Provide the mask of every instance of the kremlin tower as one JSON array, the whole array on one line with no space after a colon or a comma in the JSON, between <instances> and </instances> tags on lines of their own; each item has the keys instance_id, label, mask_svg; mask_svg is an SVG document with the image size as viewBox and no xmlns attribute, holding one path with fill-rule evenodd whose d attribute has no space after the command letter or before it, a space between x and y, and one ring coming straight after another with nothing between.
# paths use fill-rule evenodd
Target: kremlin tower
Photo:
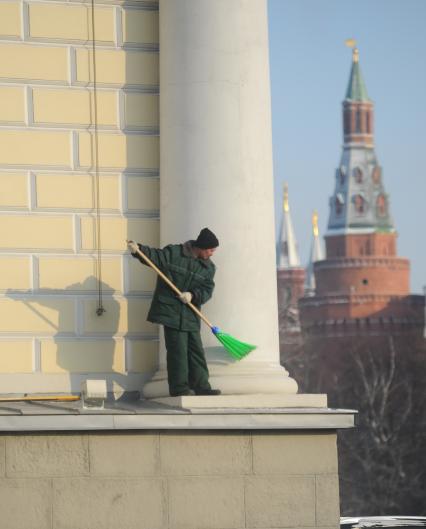
<instances>
[{"instance_id":1,"label":"kremlin tower","mask_svg":"<svg viewBox=\"0 0 426 529\"><path fill-rule=\"evenodd\" d=\"M301 331L299 318L298 301L304 294L305 272L304 268L300 265L300 261L296 239L293 228L289 204L288 189L288 185L284 183L283 204L283 212L277 249L277 284L278 292L279 324L281 351L288 351L301 346Z\"/></svg>"},{"instance_id":2,"label":"kremlin tower","mask_svg":"<svg viewBox=\"0 0 426 529\"><path fill-rule=\"evenodd\" d=\"M298 382L303 393L327 393L330 407L356 409L360 412L356 431L339 432L339 467L342 512L349 516L368 511L383 515L394 510L420 513L423 507L426 488L426 474L419 463L425 452L426 400L424 391L426 342L423 335L425 296L410 294L409 284L410 262L397 254L397 232L391 216L389 198L384 185L383 170L376 156L374 141L374 107L361 74L358 49L354 48L350 77L343 105L343 144L340 162L335 174L334 191L330 199L328 228L325 237L326 257L322 256L317 215L313 215L310 260L306 270L304 294L301 285L303 271L299 263L286 192L280 242L278 249L278 270L281 360ZM291 321L291 315L297 315L299 334L295 334L296 327ZM300 296L296 306L294 296Z\"/></svg>"},{"instance_id":3,"label":"kremlin tower","mask_svg":"<svg viewBox=\"0 0 426 529\"><path fill-rule=\"evenodd\" d=\"M399 333L421 327L423 320L422 314L423 296L414 296L409 294L409 279L410 265L408 260L397 255L397 233L390 213L389 198L384 186L382 168L379 163L374 149L374 105L369 97L360 69L358 48L353 48L352 65L348 86L343 104L343 147L339 166L336 170L334 192L330 200L328 230L325 236L326 258L317 260L313 266L314 280L311 276L307 295L299 301L300 317L304 334L326 337L395 332ZM313 274L308 268L308 278Z\"/></svg>"},{"instance_id":4,"label":"kremlin tower","mask_svg":"<svg viewBox=\"0 0 426 529\"><path fill-rule=\"evenodd\" d=\"M312 238L310 251L309 258L309 262L306 270L305 289L305 294L309 296L315 295L315 290L316 282L315 284L314 264L315 262L323 259L323 256L319 234L318 219L318 214L315 210L312 215Z\"/></svg>"}]
</instances>

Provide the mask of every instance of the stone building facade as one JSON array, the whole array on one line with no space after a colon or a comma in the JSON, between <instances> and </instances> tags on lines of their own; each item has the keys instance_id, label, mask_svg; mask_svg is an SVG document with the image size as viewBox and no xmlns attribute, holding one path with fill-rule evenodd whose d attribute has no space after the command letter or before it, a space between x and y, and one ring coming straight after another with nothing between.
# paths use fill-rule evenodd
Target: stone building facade
<instances>
[{"instance_id":1,"label":"stone building facade","mask_svg":"<svg viewBox=\"0 0 426 529\"><path fill-rule=\"evenodd\" d=\"M141 0L96 2L74 1L48 2L11 0L0 4L0 388L2 393L79 391L80 381L90 375L107 379L110 390L137 390L158 365L158 330L145 319L155 278L126 254L126 239L143 237L146 244L159 244L159 37L158 2ZM97 315L100 304L107 311Z\"/></svg>"}]
</instances>

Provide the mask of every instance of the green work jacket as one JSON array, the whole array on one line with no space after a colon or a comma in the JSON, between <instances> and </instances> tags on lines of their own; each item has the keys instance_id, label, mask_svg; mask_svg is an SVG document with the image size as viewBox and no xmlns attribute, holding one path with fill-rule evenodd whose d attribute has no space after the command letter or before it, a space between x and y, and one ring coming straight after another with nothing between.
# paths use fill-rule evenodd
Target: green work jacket
<instances>
[{"instance_id":1,"label":"green work jacket","mask_svg":"<svg viewBox=\"0 0 426 529\"><path fill-rule=\"evenodd\" d=\"M191 292L193 296L192 303L199 308L210 299L215 285L213 279L215 272L215 266L210 259L205 260L194 257L192 250L192 240L183 244L169 245L162 249L156 249L143 245L138 245L141 251L172 281L181 292ZM189 307L182 303L174 292L162 279L158 276L151 306L147 317L148 321L183 331L195 331L200 329L200 320ZM142 264L146 264L138 254L131 254L140 260Z\"/></svg>"}]
</instances>

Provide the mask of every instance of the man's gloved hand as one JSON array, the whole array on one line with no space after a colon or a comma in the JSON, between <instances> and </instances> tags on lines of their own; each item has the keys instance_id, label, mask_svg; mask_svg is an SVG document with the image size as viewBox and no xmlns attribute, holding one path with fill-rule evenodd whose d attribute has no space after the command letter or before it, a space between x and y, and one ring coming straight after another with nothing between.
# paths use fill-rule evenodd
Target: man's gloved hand
<instances>
[{"instance_id":1,"label":"man's gloved hand","mask_svg":"<svg viewBox=\"0 0 426 529\"><path fill-rule=\"evenodd\" d=\"M137 253L138 248L139 250L138 244L131 240L128 240L127 242L128 248L131 253Z\"/></svg>"},{"instance_id":2,"label":"man's gloved hand","mask_svg":"<svg viewBox=\"0 0 426 529\"><path fill-rule=\"evenodd\" d=\"M183 303L186 304L190 302L191 302L193 296L192 295L190 292L184 292L179 296L179 300Z\"/></svg>"}]
</instances>

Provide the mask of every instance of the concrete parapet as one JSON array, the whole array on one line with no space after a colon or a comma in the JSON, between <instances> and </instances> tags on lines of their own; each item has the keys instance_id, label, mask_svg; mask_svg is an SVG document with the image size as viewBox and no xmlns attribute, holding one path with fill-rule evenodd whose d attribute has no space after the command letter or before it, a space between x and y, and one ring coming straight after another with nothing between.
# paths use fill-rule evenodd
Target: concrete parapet
<instances>
[{"instance_id":1,"label":"concrete parapet","mask_svg":"<svg viewBox=\"0 0 426 529\"><path fill-rule=\"evenodd\" d=\"M339 494L339 490L338 475L337 474L330 474L316 475L316 515L317 525L321 526L330 524L330 520L337 519L339 518L339 504L334 501Z\"/></svg>"},{"instance_id":2,"label":"concrete parapet","mask_svg":"<svg viewBox=\"0 0 426 529\"><path fill-rule=\"evenodd\" d=\"M132 529L158 529L166 527L166 522L165 487L166 483L164 479L146 479L75 478L71 479L57 479L53 481L53 500L52 504L53 514L52 526L56 529L109 529L120 527Z\"/></svg>"},{"instance_id":3,"label":"concrete parapet","mask_svg":"<svg viewBox=\"0 0 426 529\"><path fill-rule=\"evenodd\" d=\"M36 528L51 529L106 529L117 527L132 529L261 529L298 527L308 529L338 527L339 507L336 432L312 430L238 430L194 431L190 429L172 431L165 430L46 433L31 434L11 432L0 437L0 504L3 527L10 529Z\"/></svg>"},{"instance_id":4,"label":"concrete parapet","mask_svg":"<svg viewBox=\"0 0 426 529\"><path fill-rule=\"evenodd\" d=\"M0 479L0 498L1 526L8 529L22 529L26 528L37 529L46 529L52 527L51 520L52 493L50 479Z\"/></svg>"},{"instance_id":5,"label":"concrete parapet","mask_svg":"<svg viewBox=\"0 0 426 529\"><path fill-rule=\"evenodd\" d=\"M252 473L252 443L251 436L244 432L212 432L207 436L204 432L200 432L185 436L185 443L182 443L182 435L178 433L165 433L160 436L161 464L161 470L163 474L174 476L245 475Z\"/></svg>"},{"instance_id":6,"label":"concrete parapet","mask_svg":"<svg viewBox=\"0 0 426 529\"><path fill-rule=\"evenodd\" d=\"M279 474L283 475L302 474L330 474L337 473L337 451L335 435L325 432L314 435L298 434L283 436L262 432L252 434L253 468L254 474Z\"/></svg>"},{"instance_id":7,"label":"concrete parapet","mask_svg":"<svg viewBox=\"0 0 426 529\"><path fill-rule=\"evenodd\" d=\"M244 527L245 513L244 496L245 487L244 480L240 477L206 477L175 478L169 481L169 527L175 529L199 529L203 528L216 529L228 528L230 529Z\"/></svg>"},{"instance_id":8,"label":"concrete parapet","mask_svg":"<svg viewBox=\"0 0 426 529\"><path fill-rule=\"evenodd\" d=\"M83 435L37 435L6 436L6 477L11 478L21 478L25 477L32 478L62 477L88 475L89 471L89 463L87 443L87 437Z\"/></svg>"},{"instance_id":9,"label":"concrete parapet","mask_svg":"<svg viewBox=\"0 0 426 529\"><path fill-rule=\"evenodd\" d=\"M127 433L127 435L113 434L89 435L90 474L93 476L128 477L135 477L160 475L160 468L159 433L146 433L142 434L136 433Z\"/></svg>"},{"instance_id":10,"label":"concrete parapet","mask_svg":"<svg viewBox=\"0 0 426 529\"><path fill-rule=\"evenodd\" d=\"M290 527L304 526L309 527L316 527L315 508L315 478L311 476L276 476L251 477L247 479L246 490L246 500L247 526L251 528ZM330 525L337 524L337 519L330 521Z\"/></svg>"}]
</instances>

